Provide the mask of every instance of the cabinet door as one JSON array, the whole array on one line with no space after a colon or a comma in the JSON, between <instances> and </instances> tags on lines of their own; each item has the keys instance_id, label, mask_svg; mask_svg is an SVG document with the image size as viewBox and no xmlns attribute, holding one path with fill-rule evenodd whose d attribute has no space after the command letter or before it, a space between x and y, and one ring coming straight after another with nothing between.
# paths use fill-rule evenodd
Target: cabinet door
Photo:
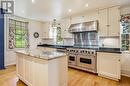
<instances>
[{"instance_id":1,"label":"cabinet door","mask_svg":"<svg viewBox=\"0 0 130 86\"><path fill-rule=\"evenodd\" d=\"M24 59L22 54L18 54L17 52L16 56L17 54L17 75L22 78L25 78L25 73L24 66L25 68L24 63Z\"/></svg>"},{"instance_id":2,"label":"cabinet door","mask_svg":"<svg viewBox=\"0 0 130 86\"><path fill-rule=\"evenodd\" d=\"M34 67L33 65L34 69L33 71L34 73L34 81L33 86L48 86L48 62L44 60L39 59L35 58L37 59L34 59Z\"/></svg>"},{"instance_id":3,"label":"cabinet door","mask_svg":"<svg viewBox=\"0 0 130 86\"><path fill-rule=\"evenodd\" d=\"M73 17L71 20L71 24L82 23L84 20L85 19L81 16L77 16L79 17Z\"/></svg>"},{"instance_id":4,"label":"cabinet door","mask_svg":"<svg viewBox=\"0 0 130 86\"><path fill-rule=\"evenodd\" d=\"M71 23L70 19L62 19L60 23L61 25L61 34L62 38L72 38L72 34L71 33L70 34L68 30L70 26L70 21Z\"/></svg>"},{"instance_id":5,"label":"cabinet door","mask_svg":"<svg viewBox=\"0 0 130 86\"><path fill-rule=\"evenodd\" d=\"M109 8L109 36L119 36L120 28L120 24L119 20L120 18L120 14L119 7L111 7L113 8Z\"/></svg>"},{"instance_id":6,"label":"cabinet door","mask_svg":"<svg viewBox=\"0 0 130 86\"><path fill-rule=\"evenodd\" d=\"M104 10L99 10L99 35L102 36L108 36L108 10L106 9L102 9Z\"/></svg>"},{"instance_id":7,"label":"cabinet door","mask_svg":"<svg viewBox=\"0 0 130 86\"><path fill-rule=\"evenodd\" d=\"M33 83L33 70L34 72L33 67L33 60L32 62L33 57L27 56L25 56L25 61L24 59L25 63L25 79L31 86Z\"/></svg>"},{"instance_id":8,"label":"cabinet door","mask_svg":"<svg viewBox=\"0 0 130 86\"><path fill-rule=\"evenodd\" d=\"M98 52L97 55L97 67L99 76L102 76L117 80L120 79L120 71L121 73L120 66L120 54L106 53L102 52Z\"/></svg>"},{"instance_id":9,"label":"cabinet door","mask_svg":"<svg viewBox=\"0 0 130 86\"><path fill-rule=\"evenodd\" d=\"M49 34L50 30L50 24L51 23L47 22L43 24L43 38L50 38Z\"/></svg>"}]
</instances>

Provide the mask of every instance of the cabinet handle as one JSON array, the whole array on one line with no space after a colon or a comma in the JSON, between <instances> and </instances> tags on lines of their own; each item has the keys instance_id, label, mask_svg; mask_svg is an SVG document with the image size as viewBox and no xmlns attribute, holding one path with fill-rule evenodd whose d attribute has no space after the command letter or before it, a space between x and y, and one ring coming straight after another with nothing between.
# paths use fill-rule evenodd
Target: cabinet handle
<instances>
[{"instance_id":1,"label":"cabinet handle","mask_svg":"<svg viewBox=\"0 0 130 86\"><path fill-rule=\"evenodd\" d=\"M110 27L110 25L105 25L108 27Z\"/></svg>"},{"instance_id":2,"label":"cabinet handle","mask_svg":"<svg viewBox=\"0 0 130 86\"><path fill-rule=\"evenodd\" d=\"M106 25L107 27L109 26L107 25Z\"/></svg>"},{"instance_id":3,"label":"cabinet handle","mask_svg":"<svg viewBox=\"0 0 130 86\"><path fill-rule=\"evenodd\" d=\"M120 58L118 61L120 62Z\"/></svg>"}]
</instances>

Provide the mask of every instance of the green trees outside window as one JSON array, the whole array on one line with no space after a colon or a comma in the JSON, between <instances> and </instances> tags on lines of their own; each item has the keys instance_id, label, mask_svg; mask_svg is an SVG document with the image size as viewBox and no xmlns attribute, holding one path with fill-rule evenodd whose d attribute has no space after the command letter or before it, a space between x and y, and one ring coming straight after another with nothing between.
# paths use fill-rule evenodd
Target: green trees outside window
<instances>
[{"instance_id":1,"label":"green trees outside window","mask_svg":"<svg viewBox=\"0 0 130 86\"><path fill-rule=\"evenodd\" d=\"M28 27L28 22L24 22L15 20L13 19L9 19L9 47L10 49L17 48L26 48L26 46L27 46L29 42Z\"/></svg>"}]
</instances>

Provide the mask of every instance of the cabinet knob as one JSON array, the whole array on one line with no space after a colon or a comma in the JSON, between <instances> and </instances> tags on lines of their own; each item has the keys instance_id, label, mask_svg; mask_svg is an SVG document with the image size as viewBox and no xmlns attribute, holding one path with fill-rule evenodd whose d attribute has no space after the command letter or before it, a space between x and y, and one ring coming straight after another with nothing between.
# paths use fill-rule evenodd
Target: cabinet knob
<instances>
[{"instance_id":1,"label":"cabinet knob","mask_svg":"<svg viewBox=\"0 0 130 86\"><path fill-rule=\"evenodd\" d=\"M108 27L110 27L110 25L105 25Z\"/></svg>"}]
</instances>

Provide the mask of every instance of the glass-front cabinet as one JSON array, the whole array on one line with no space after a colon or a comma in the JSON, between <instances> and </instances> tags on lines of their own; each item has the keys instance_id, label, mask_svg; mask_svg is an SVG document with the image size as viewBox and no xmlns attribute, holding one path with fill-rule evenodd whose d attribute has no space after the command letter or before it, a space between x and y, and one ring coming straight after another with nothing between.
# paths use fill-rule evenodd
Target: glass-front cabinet
<instances>
[{"instance_id":1,"label":"glass-front cabinet","mask_svg":"<svg viewBox=\"0 0 130 86\"><path fill-rule=\"evenodd\" d=\"M121 50L124 51L129 51L130 47L130 14L125 14L127 15L122 15L121 18L121 24L120 22L121 26Z\"/></svg>"}]
</instances>

